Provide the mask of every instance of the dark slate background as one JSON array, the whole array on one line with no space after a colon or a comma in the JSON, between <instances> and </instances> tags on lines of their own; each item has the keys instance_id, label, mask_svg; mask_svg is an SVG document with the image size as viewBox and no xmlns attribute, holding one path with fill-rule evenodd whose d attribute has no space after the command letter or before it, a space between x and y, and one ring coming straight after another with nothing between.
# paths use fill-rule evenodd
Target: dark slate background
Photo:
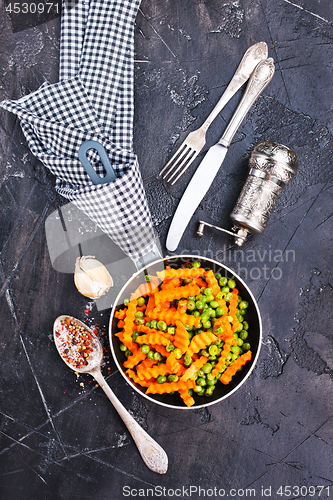
<instances>
[{"instance_id":1,"label":"dark slate background","mask_svg":"<svg viewBox=\"0 0 333 500\"><path fill-rule=\"evenodd\" d=\"M205 151L219 139L240 98L241 92L231 100L209 129L206 148L177 185L170 187L158 178L159 171L189 131L199 127L225 89L248 45L265 40L276 63L276 74L247 117L236 136L223 166L193 217L177 250L215 258L243 276L258 300L263 322L263 345L256 368L246 383L234 395L210 408L183 412L155 405L131 391L108 357L103 372L122 402L169 454L169 473L161 477L146 469L125 427L100 388L87 377L78 377L63 364L50 337L54 318L67 312L107 332L110 310L98 311L94 303L75 292L72 275L56 271L52 266L45 235L45 220L65 201L55 195L54 179L29 151L15 115L0 110L0 213L0 317L0 496L2 500L78 499L117 500L124 498L125 486L147 498L146 488L162 487L162 498L174 498L175 489L184 487L180 498L188 498L189 487L225 489L225 496L239 490L234 498L246 497L247 488L255 489L256 497L281 498L329 498L333 493L332 448L333 444L332 253L332 185L333 121L332 113L333 7L331 0L143 0L136 22L136 72L134 144L140 163L151 211L165 255L165 239L176 205ZM248 155L255 144L267 139L279 141L294 149L300 160L299 174L283 193L264 233L249 239L240 255L227 235L208 229L201 240L195 234L199 218L230 229L229 215L246 180ZM37 89L44 81L57 82L58 72L60 18L55 11L48 16L7 14L4 7L10 2L0 1L0 98L17 98ZM326 486L321 495L295 488L281 496L276 493L280 486ZM192 498L204 498L198 492Z\"/></svg>"}]
</instances>

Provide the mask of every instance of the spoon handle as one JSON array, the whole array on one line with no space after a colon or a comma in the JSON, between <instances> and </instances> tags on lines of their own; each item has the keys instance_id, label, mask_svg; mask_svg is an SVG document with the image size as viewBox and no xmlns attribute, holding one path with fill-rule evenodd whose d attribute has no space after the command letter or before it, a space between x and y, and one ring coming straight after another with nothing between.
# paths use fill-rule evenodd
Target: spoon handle
<instances>
[{"instance_id":1,"label":"spoon handle","mask_svg":"<svg viewBox=\"0 0 333 500\"><path fill-rule=\"evenodd\" d=\"M155 472L162 474L167 472L168 465L168 458L166 453L157 442L142 429L142 428L129 413L115 395L105 380L99 368L95 368L89 372L95 379L104 391L128 429L131 434L141 456L148 468Z\"/></svg>"}]
</instances>

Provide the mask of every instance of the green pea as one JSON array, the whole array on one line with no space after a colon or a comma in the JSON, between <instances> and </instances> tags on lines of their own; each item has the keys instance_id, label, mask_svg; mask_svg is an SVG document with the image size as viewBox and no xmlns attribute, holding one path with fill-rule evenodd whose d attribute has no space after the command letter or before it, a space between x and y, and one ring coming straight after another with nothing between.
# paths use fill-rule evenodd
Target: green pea
<instances>
[{"instance_id":1,"label":"green pea","mask_svg":"<svg viewBox=\"0 0 333 500\"><path fill-rule=\"evenodd\" d=\"M144 319L142 318L137 318L135 321L136 324L139 325L144 325Z\"/></svg>"},{"instance_id":2,"label":"green pea","mask_svg":"<svg viewBox=\"0 0 333 500\"><path fill-rule=\"evenodd\" d=\"M145 300L144 297L139 297L137 301L137 305L141 307L142 306L145 304Z\"/></svg>"},{"instance_id":3,"label":"green pea","mask_svg":"<svg viewBox=\"0 0 333 500\"><path fill-rule=\"evenodd\" d=\"M219 281L219 285L222 287L223 287L227 284L228 280L226 277L221 277Z\"/></svg>"},{"instance_id":4,"label":"green pea","mask_svg":"<svg viewBox=\"0 0 333 500\"><path fill-rule=\"evenodd\" d=\"M187 309L191 311L195 309L196 305L194 301L188 301L187 304Z\"/></svg>"},{"instance_id":5,"label":"green pea","mask_svg":"<svg viewBox=\"0 0 333 500\"><path fill-rule=\"evenodd\" d=\"M213 301L214 301L214 295L212 294L210 295L205 296L207 297L207 302L209 302L209 303Z\"/></svg>"},{"instance_id":6,"label":"green pea","mask_svg":"<svg viewBox=\"0 0 333 500\"><path fill-rule=\"evenodd\" d=\"M219 303L215 300L214 300L210 302L210 306L215 309L219 307Z\"/></svg>"},{"instance_id":7,"label":"green pea","mask_svg":"<svg viewBox=\"0 0 333 500\"><path fill-rule=\"evenodd\" d=\"M146 276L145 274L145 279L147 283L148 283L152 282L153 278L154 277L148 274Z\"/></svg>"},{"instance_id":8,"label":"green pea","mask_svg":"<svg viewBox=\"0 0 333 500\"><path fill-rule=\"evenodd\" d=\"M223 316L224 312L222 307L217 307L216 310L216 316L219 317Z\"/></svg>"},{"instance_id":9,"label":"green pea","mask_svg":"<svg viewBox=\"0 0 333 500\"><path fill-rule=\"evenodd\" d=\"M147 358L150 360L154 360L154 351L152 351L150 350L147 355Z\"/></svg>"},{"instance_id":10,"label":"green pea","mask_svg":"<svg viewBox=\"0 0 333 500\"><path fill-rule=\"evenodd\" d=\"M237 360L237 359L239 356L239 354L235 353L232 354L232 359L233 361Z\"/></svg>"},{"instance_id":11,"label":"green pea","mask_svg":"<svg viewBox=\"0 0 333 500\"><path fill-rule=\"evenodd\" d=\"M243 328L244 330L248 330L249 329L249 325L247 321L243 321Z\"/></svg>"},{"instance_id":12,"label":"green pea","mask_svg":"<svg viewBox=\"0 0 333 500\"><path fill-rule=\"evenodd\" d=\"M119 347L121 351L125 352L127 349L127 347L122 343L121 342Z\"/></svg>"},{"instance_id":13,"label":"green pea","mask_svg":"<svg viewBox=\"0 0 333 500\"><path fill-rule=\"evenodd\" d=\"M228 315L227 318L230 323L233 321L233 317L230 315Z\"/></svg>"},{"instance_id":14,"label":"green pea","mask_svg":"<svg viewBox=\"0 0 333 500\"><path fill-rule=\"evenodd\" d=\"M190 366L192 362L192 360L191 356L187 355L186 354L183 358L183 362L185 366Z\"/></svg>"},{"instance_id":15,"label":"green pea","mask_svg":"<svg viewBox=\"0 0 333 500\"><path fill-rule=\"evenodd\" d=\"M239 304L239 308L242 310L247 309L247 308L249 304L248 302L243 300L243 302L242 300Z\"/></svg>"},{"instance_id":16,"label":"green pea","mask_svg":"<svg viewBox=\"0 0 333 500\"><path fill-rule=\"evenodd\" d=\"M230 292L225 295L225 300L228 301L232 300L233 296L234 295Z\"/></svg>"},{"instance_id":17,"label":"green pea","mask_svg":"<svg viewBox=\"0 0 333 500\"><path fill-rule=\"evenodd\" d=\"M219 335L223 333L223 327L221 326L219 326L215 328L215 332L218 336Z\"/></svg>"},{"instance_id":18,"label":"green pea","mask_svg":"<svg viewBox=\"0 0 333 500\"><path fill-rule=\"evenodd\" d=\"M204 322L203 323L203 327L206 329L208 329L212 326L210 321L208 320Z\"/></svg>"},{"instance_id":19,"label":"green pea","mask_svg":"<svg viewBox=\"0 0 333 500\"><path fill-rule=\"evenodd\" d=\"M151 328L151 323L152 322L148 321L144 324L148 327Z\"/></svg>"},{"instance_id":20,"label":"green pea","mask_svg":"<svg viewBox=\"0 0 333 500\"><path fill-rule=\"evenodd\" d=\"M230 291L229 287L225 286L221 289L221 292L224 294L231 292Z\"/></svg>"},{"instance_id":21,"label":"green pea","mask_svg":"<svg viewBox=\"0 0 333 500\"><path fill-rule=\"evenodd\" d=\"M202 356L209 357L209 353L206 349L202 349L201 351L200 349L200 355Z\"/></svg>"},{"instance_id":22,"label":"green pea","mask_svg":"<svg viewBox=\"0 0 333 500\"><path fill-rule=\"evenodd\" d=\"M213 362L217 359L217 356L213 355L211 355L210 357L209 355L209 360Z\"/></svg>"},{"instance_id":23,"label":"green pea","mask_svg":"<svg viewBox=\"0 0 333 500\"><path fill-rule=\"evenodd\" d=\"M202 387L198 385L196 385L193 389L193 391L197 393L198 394L202 391Z\"/></svg>"},{"instance_id":24,"label":"green pea","mask_svg":"<svg viewBox=\"0 0 333 500\"><path fill-rule=\"evenodd\" d=\"M183 281L183 284L186 285L191 283L192 281L193 280L189 278L185 278Z\"/></svg>"},{"instance_id":25,"label":"green pea","mask_svg":"<svg viewBox=\"0 0 333 500\"><path fill-rule=\"evenodd\" d=\"M241 323L239 323L239 325L236 331L238 333L242 331L243 329L243 324Z\"/></svg>"},{"instance_id":26,"label":"green pea","mask_svg":"<svg viewBox=\"0 0 333 500\"><path fill-rule=\"evenodd\" d=\"M248 336L248 332L246 330L242 330L239 335L239 336L243 341L247 339Z\"/></svg>"},{"instance_id":27,"label":"green pea","mask_svg":"<svg viewBox=\"0 0 333 500\"><path fill-rule=\"evenodd\" d=\"M251 345L248 343L244 343L242 347L243 350L247 351L251 349Z\"/></svg>"},{"instance_id":28,"label":"green pea","mask_svg":"<svg viewBox=\"0 0 333 500\"><path fill-rule=\"evenodd\" d=\"M204 305L206 304L207 300L207 296L205 295L203 295L200 300L202 301Z\"/></svg>"},{"instance_id":29,"label":"green pea","mask_svg":"<svg viewBox=\"0 0 333 500\"><path fill-rule=\"evenodd\" d=\"M163 356L161 355L162 354L156 351L154 354L154 360L159 361L161 361L163 358Z\"/></svg>"},{"instance_id":30,"label":"green pea","mask_svg":"<svg viewBox=\"0 0 333 500\"><path fill-rule=\"evenodd\" d=\"M166 382L166 376L162 375L159 375L157 379L157 382L161 384L165 382Z\"/></svg>"},{"instance_id":31,"label":"green pea","mask_svg":"<svg viewBox=\"0 0 333 500\"><path fill-rule=\"evenodd\" d=\"M143 346L142 344L141 350L144 354L148 354L150 350L150 346L145 344Z\"/></svg>"},{"instance_id":32,"label":"green pea","mask_svg":"<svg viewBox=\"0 0 333 500\"><path fill-rule=\"evenodd\" d=\"M135 313L135 317L138 318L142 318L143 316L143 312L142 311L138 311Z\"/></svg>"},{"instance_id":33,"label":"green pea","mask_svg":"<svg viewBox=\"0 0 333 500\"><path fill-rule=\"evenodd\" d=\"M219 300L223 299L223 293L222 292L218 292L217 296L216 294L216 299Z\"/></svg>"},{"instance_id":34,"label":"green pea","mask_svg":"<svg viewBox=\"0 0 333 500\"><path fill-rule=\"evenodd\" d=\"M195 317L199 317L200 316L200 312L197 310L195 311L191 314Z\"/></svg>"},{"instance_id":35,"label":"green pea","mask_svg":"<svg viewBox=\"0 0 333 500\"><path fill-rule=\"evenodd\" d=\"M132 338L134 342L135 342L138 336L140 336L140 332L136 331L134 331L132 335Z\"/></svg>"},{"instance_id":36,"label":"green pea","mask_svg":"<svg viewBox=\"0 0 333 500\"><path fill-rule=\"evenodd\" d=\"M152 320L151 323L151 328L156 329L157 329L157 320Z\"/></svg>"},{"instance_id":37,"label":"green pea","mask_svg":"<svg viewBox=\"0 0 333 500\"><path fill-rule=\"evenodd\" d=\"M234 346L231 346L231 352L235 354L239 355L241 351L240 347L236 345L232 345Z\"/></svg>"},{"instance_id":38,"label":"green pea","mask_svg":"<svg viewBox=\"0 0 333 500\"><path fill-rule=\"evenodd\" d=\"M215 345L211 345L210 347L209 345L208 351L211 357L212 356L216 356L218 352L218 347Z\"/></svg>"},{"instance_id":39,"label":"green pea","mask_svg":"<svg viewBox=\"0 0 333 500\"><path fill-rule=\"evenodd\" d=\"M205 386L206 384L206 379L202 377L200 377L196 380L196 384L200 386Z\"/></svg>"},{"instance_id":40,"label":"green pea","mask_svg":"<svg viewBox=\"0 0 333 500\"><path fill-rule=\"evenodd\" d=\"M173 335L174 333L175 335L175 327L171 326L170 325L167 329L167 331L168 333Z\"/></svg>"},{"instance_id":41,"label":"green pea","mask_svg":"<svg viewBox=\"0 0 333 500\"><path fill-rule=\"evenodd\" d=\"M206 289L205 287L204 294L207 296L212 295L213 291L211 287L207 287Z\"/></svg>"},{"instance_id":42,"label":"green pea","mask_svg":"<svg viewBox=\"0 0 333 500\"><path fill-rule=\"evenodd\" d=\"M212 319L216 318L216 311L213 309L210 313L210 318Z\"/></svg>"},{"instance_id":43,"label":"green pea","mask_svg":"<svg viewBox=\"0 0 333 500\"><path fill-rule=\"evenodd\" d=\"M176 359L181 359L182 355L182 351L178 348L177 348L172 352L174 352Z\"/></svg>"},{"instance_id":44,"label":"green pea","mask_svg":"<svg viewBox=\"0 0 333 500\"><path fill-rule=\"evenodd\" d=\"M192 267L196 268L200 268L201 266L201 262L199 261L195 261L192 263Z\"/></svg>"},{"instance_id":45,"label":"green pea","mask_svg":"<svg viewBox=\"0 0 333 500\"><path fill-rule=\"evenodd\" d=\"M209 320L209 314L206 313L206 310L201 316L201 320L203 324L207 321Z\"/></svg>"},{"instance_id":46,"label":"green pea","mask_svg":"<svg viewBox=\"0 0 333 500\"><path fill-rule=\"evenodd\" d=\"M231 290L232 289L236 287L236 283L233 279L229 279L228 282L228 286Z\"/></svg>"},{"instance_id":47,"label":"green pea","mask_svg":"<svg viewBox=\"0 0 333 500\"><path fill-rule=\"evenodd\" d=\"M212 395L214 390L215 386L209 386L205 391L205 396L209 397L210 396Z\"/></svg>"},{"instance_id":48,"label":"green pea","mask_svg":"<svg viewBox=\"0 0 333 500\"><path fill-rule=\"evenodd\" d=\"M160 331L165 331L167 330L167 326L165 322L163 321L159 321L157 324L157 329L162 330Z\"/></svg>"},{"instance_id":49,"label":"green pea","mask_svg":"<svg viewBox=\"0 0 333 500\"><path fill-rule=\"evenodd\" d=\"M204 305L203 301L201 300L197 300L199 301L196 301L195 305L198 310L199 310L203 309Z\"/></svg>"},{"instance_id":50,"label":"green pea","mask_svg":"<svg viewBox=\"0 0 333 500\"><path fill-rule=\"evenodd\" d=\"M221 279L222 276L221 273L216 273L215 276L215 277L218 282L220 278Z\"/></svg>"},{"instance_id":51,"label":"green pea","mask_svg":"<svg viewBox=\"0 0 333 500\"><path fill-rule=\"evenodd\" d=\"M213 368L211 363L205 363L207 364L203 365L202 370L205 374L207 374L211 372L212 368Z\"/></svg>"},{"instance_id":52,"label":"green pea","mask_svg":"<svg viewBox=\"0 0 333 500\"><path fill-rule=\"evenodd\" d=\"M237 345L241 347L243 344L244 343L242 339L240 337L237 341Z\"/></svg>"},{"instance_id":53,"label":"green pea","mask_svg":"<svg viewBox=\"0 0 333 500\"><path fill-rule=\"evenodd\" d=\"M216 379L213 380L215 381L207 380L207 386L209 386L213 387L213 391L215 388Z\"/></svg>"},{"instance_id":54,"label":"green pea","mask_svg":"<svg viewBox=\"0 0 333 500\"><path fill-rule=\"evenodd\" d=\"M179 378L178 376L174 374L170 374L168 377L168 380L171 382L176 382L180 379Z\"/></svg>"},{"instance_id":55,"label":"green pea","mask_svg":"<svg viewBox=\"0 0 333 500\"><path fill-rule=\"evenodd\" d=\"M205 394L205 387L202 387L201 391L198 393L198 396L204 396Z\"/></svg>"},{"instance_id":56,"label":"green pea","mask_svg":"<svg viewBox=\"0 0 333 500\"><path fill-rule=\"evenodd\" d=\"M125 306L127 306L129 304L130 300L127 298L125 298L124 301L123 300Z\"/></svg>"},{"instance_id":57,"label":"green pea","mask_svg":"<svg viewBox=\"0 0 333 500\"><path fill-rule=\"evenodd\" d=\"M125 353L126 358L127 357L129 357L133 354L132 353L128 348Z\"/></svg>"},{"instance_id":58,"label":"green pea","mask_svg":"<svg viewBox=\"0 0 333 500\"><path fill-rule=\"evenodd\" d=\"M199 369L197 373L198 377L202 377L205 378L205 374L203 370L201 369L203 368Z\"/></svg>"},{"instance_id":59,"label":"green pea","mask_svg":"<svg viewBox=\"0 0 333 500\"><path fill-rule=\"evenodd\" d=\"M166 348L167 352L171 352L176 348L173 346L174 345L170 343L167 347L166 345Z\"/></svg>"}]
</instances>

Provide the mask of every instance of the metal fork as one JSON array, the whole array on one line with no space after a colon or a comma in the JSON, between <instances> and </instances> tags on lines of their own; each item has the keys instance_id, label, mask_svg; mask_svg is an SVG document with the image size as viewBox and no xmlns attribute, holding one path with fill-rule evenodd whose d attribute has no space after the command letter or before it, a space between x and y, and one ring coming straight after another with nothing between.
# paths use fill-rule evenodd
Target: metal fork
<instances>
[{"instance_id":1,"label":"metal fork","mask_svg":"<svg viewBox=\"0 0 333 500\"><path fill-rule=\"evenodd\" d=\"M268 50L266 42L259 42L248 48L243 57L231 81L220 99L208 117L200 128L190 133L183 142L176 152L161 171L159 175L173 185L181 176L198 155L206 143L206 133L210 125L231 98L249 78L255 68L260 61L268 57Z\"/></svg>"}]
</instances>

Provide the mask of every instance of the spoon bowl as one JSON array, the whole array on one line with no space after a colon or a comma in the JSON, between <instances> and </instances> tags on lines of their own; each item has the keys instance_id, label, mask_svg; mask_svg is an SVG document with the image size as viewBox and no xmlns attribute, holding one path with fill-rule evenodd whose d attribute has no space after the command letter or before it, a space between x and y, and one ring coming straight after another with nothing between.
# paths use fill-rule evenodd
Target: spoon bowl
<instances>
[{"instance_id":1,"label":"spoon bowl","mask_svg":"<svg viewBox=\"0 0 333 500\"><path fill-rule=\"evenodd\" d=\"M68 367L76 372L89 374L94 377L109 399L122 419L131 434L146 465L153 471L161 474L166 473L168 465L168 458L165 452L158 443L151 438L139 425L129 413L115 395L105 380L101 372L101 364L103 356L103 352L102 347L96 335L82 322L71 316L63 315L57 318L54 323L53 330L54 341L59 354Z\"/></svg>"}]
</instances>

